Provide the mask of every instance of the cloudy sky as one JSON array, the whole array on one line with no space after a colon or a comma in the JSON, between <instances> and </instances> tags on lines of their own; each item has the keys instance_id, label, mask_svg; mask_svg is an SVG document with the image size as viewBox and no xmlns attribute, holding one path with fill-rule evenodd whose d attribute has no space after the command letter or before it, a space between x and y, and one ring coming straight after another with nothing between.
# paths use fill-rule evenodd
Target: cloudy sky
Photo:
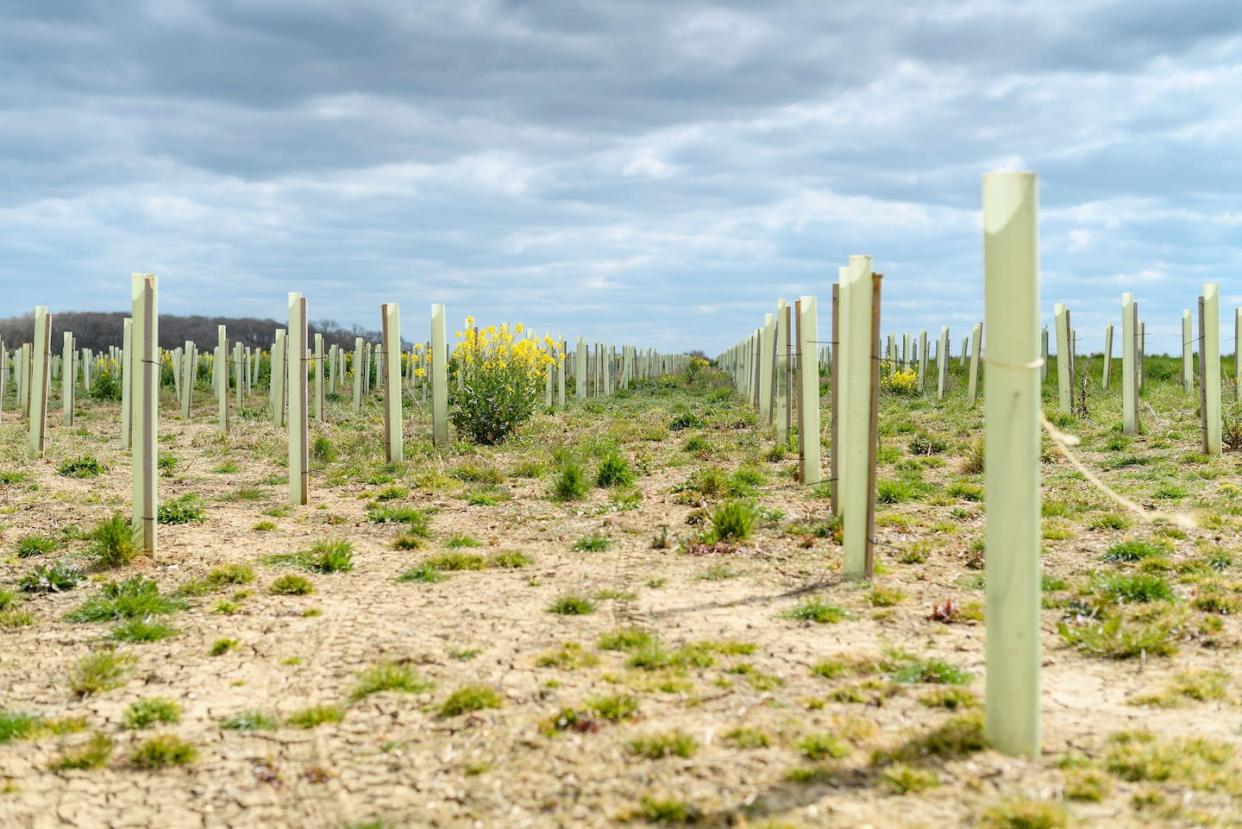
<instances>
[{"instance_id":1,"label":"cloudy sky","mask_svg":"<svg viewBox=\"0 0 1242 829\"><path fill-rule=\"evenodd\" d=\"M1042 296L1047 317L1054 301L1067 302L1087 347L1097 347L1104 322L1119 317L1119 293L1134 290L1149 327L1149 350L1176 350L1180 314L1206 281L1220 281L1227 309L1241 301L1242 4L1234 0L972 0L683 3L672 0L507 2L503 0L6 0L0 10L0 317L44 303L54 309L120 309L127 302L130 271L159 273L162 311L280 316L290 289L307 294L313 318L377 327L380 302L400 301L406 337L422 336L429 302L446 302L451 316L518 320L565 335L717 352L743 336L779 298L811 293L824 298L849 253L869 253L885 276L885 330L951 327L959 337L981 313L980 175L996 168L1033 169L1041 175Z\"/></svg>"}]
</instances>

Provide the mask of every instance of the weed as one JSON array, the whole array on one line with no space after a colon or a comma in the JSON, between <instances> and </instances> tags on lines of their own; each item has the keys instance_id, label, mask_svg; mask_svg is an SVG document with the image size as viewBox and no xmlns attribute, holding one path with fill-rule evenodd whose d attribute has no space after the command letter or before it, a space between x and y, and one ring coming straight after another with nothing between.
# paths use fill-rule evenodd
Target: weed
<instances>
[{"instance_id":1,"label":"weed","mask_svg":"<svg viewBox=\"0 0 1242 829\"><path fill-rule=\"evenodd\" d=\"M49 763L49 769L54 771L99 769L107 766L112 756L114 745L112 738L102 732L95 732L84 744L66 749L56 758Z\"/></svg>"},{"instance_id":2,"label":"weed","mask_svg":"<svg viewBox=\"0 0 1242 829\"><path fill-rule=\"evenodd\" d=\"M454 534L446 541L446 546L453 549L462 548L472 548L481 546L481 543L476 539L468 535L462 534Z\"/></svg>"},{"instance_id":3,"label":"weed","mask_svg":"<svg viewBox=\"0 0 1242 829\"><path fill-rule=\"evenodd\" d=\"M556 598L548 608L549 612L560 615L588 615L595 612L595 606L591 600L583 596L572 594L566 594Z\"/></svg>"},{"instance_id":4,"label":"weed","mask_svg":"<svg viewBox=\"0 0 1242 829\"><path fill-rule=\"evenodd\" d=\"M352 699L357 700L379 692L390 691L405 693L422 693L430 690L435 684L420 676L406 666L386 661L372 666L359 674L357 684L351 695Z\"/></svg>"},{"instance_id":5,"label":"weed","mask_svg":"<svg viewBox=\"0 0 1242 829\"><path fill-rule=\"evenodd\" d=\"M487 566L491 568L504 569L520 569L531 564L531 559L524 552L513 550L506 550L493 553L487 558Z\"/></svg>"},{"instance_id":6,"label":"weed","mask_svg":"<svg viewBox=\"0 0 1242 829\"><path fill-rule=\"evenodd\" d=\"M827 604L818 599L812 598L799 604L785 614L786 618L820 624L828 624L840 622L847 617L843 609L833 605Z\"/></svg>"},{"instance_id":7,"label":"weed","mask_svg":"<svg viewBox=\"0 0 1242 829\"><path fill-rule=\"evenodd\" d=\"M187 494L161 504L158 509L158 523L165 524L180 524L201 522L205 520L205 512L203 504L197 495Z\"/></svg>"},{"instance_id":8,"label":"weed","mask_svg":"<svg viewBox=\"0 0 1242 829\"><path fill-rule=\"evenodd\" d=\"M453 692L442 704L439 710L440 717L451 717L470 712L486 709L494 709L502 707L503 699L497 691L487 686L472 685L463 687Z\"/></svg>"},{"instance_id":9,"label":"weed","mask_svg":"<svg viewBox=\"0 0 1242 829\"><path fill-rule=\"evenodd\" d=\"M694 755L699 747L698 741L692 736L680 730L675 730L661 734L635 738L629 744L629 749L633 753L649 759L660 759L673 756L684 758L688 758Z\"/></svg>"},{"instance_id":10,"label":"weed","mask_svg":"<svg viewBox=\"0 0 1242 829\"><path fill-rule=\"evenodd\" d=\"M238 648L239 644L238 640L230 638L221 638L214 641L209 650L209 655L213 656L220 656L230 652Z\"/></svg>"},{"instance_id":11,"label":"weed","mask_svg":"<svg viewBox=\"0 0 1242 829\"><path fill-rule=\"evenodd\" d=\"M427 558L422 564L440 571L456 572L473 570L477 571L485 569L487 565L486 559L482 555L457 552L449 552Z\"/></svg>"},{"instance_id":12,"label":"weed","mask_svg":"<svg viewBox=\"0 0 1242 829\"><path fill-rule=\"evenodd\" d=\"M220 566L212 569L206 577L207 582L215 588L220 588L231 585L241 585L251 583L255 578L255 571L249 565L232 563Z\"/></svg>"},{"instance_id":13,"label":"weed","mask_svg":"<svg viewBox=\"0 0 1242 829\"><path fill-rule=\"evenodd\" d=\"M77 458L70 459L63 462L57 468L58 473L63 476L79 478L86 478L98 476L105 471L105 467L93 456L85 455Z\"/></svg>"},{"instance_id":14,"label":"weed","mask_svg":"<svg viewBox=\"0 0 1242 829\"><path fill-rule=\"evenodd\" d=\"M572 546L572 550L578 552L599 552L606 551L611 545L611 540L605 535L598 533L592 533L577 540Z\"/></svg>"},{"instance_id":15,"label":"weed","mask_svg":"<svg viewBox=\"0 0 1242 829\"><path fill-rule=\"evenodd\" d=\"M304 729L311 729L323 724L335 724L340 722L344 719L345 713L341 707L330 705L324 706L313 706L298 710L289 715L285 720L289 725Z\"/></svg>"},{"instance_id":16,"label":"weed","mask_svg":"<svg viewBox=\"0 0 1242 829\"><path fill-rule=\"evenodd\" d=\"M276 730L279 726L279 722L273 717L261 711L247 711L235 715L222 723L222 728L229 730L241 731L264 730Z\"/></svg>"},{"instance_id":17,"label":"weed","mask_svg":"<svg viewBox=\"0 0 1242 829\"><path fill-rule=\"evenodd\" d=\"M28 558L45 555L55 551L59 545L58 541L49 537L37 535L27 535L20 539L15 547L18 558Z\"/></svg>"},{"instance_id":18,"label":"weed","mask_svg":"<svg viewBox=\"0 0 1242 829\"><path fill-rule=\"evenodd\" d=\"M982 812L978 826L982 829L1061 829L1068 826L1068 816L1060 805L1052 802L1029 800L1015 800L993 806Z\"/></svg>"},{"instance_id":19,"label":"weed","mask_svg":"<svg viewBox=\"0 0 1242 829\"><path fill-rule=\"evenodd\" d=\"M729 500L716 507L711 516L712 528L708 543L723 542L738 542L746 540L750 534L756 519L756 512L753 505L746 501Z\"/></svg>"},{"instance_id":20,"label":"weed","mask_svg":"<svg viewBox=\"0 0 1242 829\"><path fill-rule=\"evenodd\" d=\"M750 749L765 748L771 745L771 739L767 733L760 729L751 727L737 727L725 733L722 738L730 744L739 749Z\"/></svg>"},{"instance_id":21,"label":"weed","mask_svg":"<svg viewBox=\"0 0 1242 829\"><path fill-rule=\"evenodd\" d=\"M881 776L882 783L889 791L899 795L917 793L940 786L940 779L938 774L930 770L921 769L902 763L896 763L883 769Z\"/></svg>"},{"instance_id":22,"label":"weed","mask_svg":"<svg viewBox=\"0 0 1242 829\"><path fill-rule=\"evenodd\" d=\"M537 667L553 667L565 670L572 670L589 667L595 667L600 661L598 656L584 649L582 645L576 642L565 642L556 650L546 652L538 656L535 663Z\"/></svg>"},{"instance_id":23,"label":"weed","mask_svg":"<svg viewBox=\"0 0 1242 829\"><path fill-rule=\"evenodd\" d=\"M1162 556L1172 552L1172 545L1165 541L1154 541L1130 540L1111 545L1102 557L1103 562L1134 562L1149 558Z\"/></svg>"},{"instance_id":24,"label":"weed","mask_svg":"<svg viewBox=\"0 0 1242 829\"><path fill-rule=\"evenodd\" d=\"M141 618L131 618L112 630L108 637L113 640L136 643L142 643L158 641L176 635L177 631L162 622Z\"/></svg>"},{"instance_id":25,"label":"weed","mask_svg":"<svg viewBox=\"0 0 1242 829\"><path fill-rule=\"evenodd\" d=\"M634 473L627 460L618 454L613 453L604 457L600 464L596 478L596 486L603 488L607 488L632 485L634 481Z\"/></svg>"},{"instance_id":26,"label":"weed","mask_svg":"<svg viewBox=\"0 0 1242 829\"><path fill-rule=\"evenodd\" d=\"M44 564L37 565L19 579L18 586L21 591L29 593L56 593L63 592L73 589L82 577L78 571L70 566L58 562L50 565Z\"/></svg>"},{"instance_id":27,"label":"weed","mask_svg":"<svg viewBox=\"0 0 1242 829\"><path fill-rule=\"evenodd\" d=\"M553 496L556 500L563 501L579 500L585 496L587 489L587 482L581 466L574 462L570 462L563 465L560 470L553 487Z\"/></svg>"},{"instance_id":28,"label":"weed","mask_svg":"<svg viewBox=\"0 0 1242 829\"><path fill-rule=\"evenodd\" d=\"M314 592L314 585L310 580L302 576L294 574L287 574L274 579L269 588L269 592L276 595L308 595Z\"/></svg>"},{"instance_id":29,"label":"weed","mask_svg":"<svg viewBox=\"0 0 1242 829\"><path fill-rule=\"evenodd\" d=\"M70 676L70 689L77 697L83 697L120 687L125 683L136 662L133 656L109 650L103 650L86 655L78 661Z\"/></svg>"},{"instance_id":30,"label":"weed","mask_svg":"<svg viewBox=\"0 0 1242 829\"><path fill-rule=\"evenodd\" d=\"M796 745L800 753L809 760L816 761L829 758L838 759L846 756L849 752L849 746L834 735L820 733L807 735L799 740Z\"/></svg>"},{"instance_id":31,"label":"weed","mask_svg":"<svg viewBox=\"0 0 1242 829\"><path fill-rule=\"evenodd\" d=\"M155 615L165 615L181 609L186 605L182 600L160 595L158 585L153 581L139 574L120 582L109 582L101 586L99 591L66 617L70 622L98 622L122 619L143 619Z\"/></svg>"},{"instance_id":32,"label":"weed","mask_svg":"<svg viewBox=\"0 0 1242 829\"><path fill-rule=\"evenodd\" d=\"M194 746L174 735L162 734L151 738L140 744L130 757L131 764L139 768L153 770L173 766L183 766L193 763L197 757L197 751Z\"/></svg>"},{"instance_id":33,"label":"weed","mask_svg":"<svg viewBox=\"0 0 1242 829\"><path fill-rule=\"evenodd\" d=\"M424 563L407 570L398 576L397 581L404 582L435 583L445 581L448 577L439 570L432 566Z\"/></svg>"},{"instance_id":34,"label":"weed","mask_svg":"<svg viewBox=\"0 0 1242 829\"><path fill-rule=\"evenodd\" d=\"M127 706L122 715L122 724L124 728L131 730L140 730L149 728L156 724L174 724L179 722L181 718L181 710L179 705L175 702L166 698L158 697L152 697L134 702Z\"/></svg>"}]
</instances>

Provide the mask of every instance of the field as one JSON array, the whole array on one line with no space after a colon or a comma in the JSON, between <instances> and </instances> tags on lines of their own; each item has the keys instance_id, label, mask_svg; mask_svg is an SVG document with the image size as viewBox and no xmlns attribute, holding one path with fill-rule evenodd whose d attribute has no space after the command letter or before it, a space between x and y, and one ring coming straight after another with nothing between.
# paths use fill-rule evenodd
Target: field
<instances>
[{"instance_id":1,"label":"field","mask_svg":"<svg viewBox=\"0 0 1242 829\"><path fill-rule=\"evenodd\" d=\"M356 418L347 398L329 400L326 424L313 424L310 506L286 506L286 433L272 425L260 390L222 436L206 384L187 423L167 388L160 423L160 554L104 567L125 554L105 521L129 508L129 456L118 448L118 404L83 399L75 426L63 427L54 395L46 461L25 460L23 426L8 400L0 427L0 638L0 826L24 826L885 826L1235 825L1241 820L1235 659L1242 592L1236 534L1242 509L1238 457L1200 455L1196 394L1182 392L1178 361L1148 357L1139 437L1121 436L1119 362L1110 392L1099 391L1099 358L1079 361L1090 380L1086 415L1054 421L1083 440L1076 455L1120 494L1171 518L1143 522L1087 482L1044 440L1043 756L1030 762L988 751L980 731L983 687L982 408L966 408L964 373L954 364L948 399L887 391L881 399L876 577L871 584L840 579L839 527L829 514L827 484L806 488L795 482L796 459L714 369L667 377L537 417L501 446L432 448L426 403L410 400L404 464L384 464L380 402L370 399ZM1055 365L1044 388L1045 412L1056 411ZM1227 444L1238 420L1226 413Z\"/></svg>"}]
</instances>

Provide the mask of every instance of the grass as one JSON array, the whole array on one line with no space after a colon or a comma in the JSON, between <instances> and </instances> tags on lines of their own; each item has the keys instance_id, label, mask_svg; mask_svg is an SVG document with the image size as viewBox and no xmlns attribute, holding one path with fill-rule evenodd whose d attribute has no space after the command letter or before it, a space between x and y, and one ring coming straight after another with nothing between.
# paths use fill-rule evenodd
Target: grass
<instances>
[{"instance_id":1,"label":"grass","mask_svg":"<svg viewBox=\"0 0 1242 829\"><path fill-rule=\"evenodd\" d=\"M444 581L448 578L443 572L431 565L424 563L416 566L405 571L398 576L397 580L401 582L436 583Z\"/></svg>"},{"instance_id":2,"label":"grass","mask_svg":"<svg viewBox=\"0 0 1242 829\"><path fill-rule=\"evenodd\" d=\"M60 546L57 540L46 536L36 535L26 535L16 543L16 553L19 558L28 558L46 555L55 551Z\"/></svg>"},{"instance_id":3,"label":"grass","mask_svg":"<svg viewBox=\"0 0 1242 829\"><path fill-rule=\"evenodd\" d=\"M214 657L224 655L237 649L240 643L236 639L230 638L221 638L214 641L208 651L209 655Z\"/></svg>"},{"instance_id":4,"label":"grass","mask_svg":"<svg viewBox=\"0 0 1242 829\"><path fill-rule=\"evenodd\" d=\"M92 530L89 537L91 542L87 552L97 566L103 568L114 568L130 564L136 555L135 532L128 519L122 513L116 513L103 521Z\"/></svg>"},{"instance_id":5,"label":"grass","mask_svg":"<svg viewBox=\"0 0 1242 829\"><path fill-rule=\"evenodd\" d=\"M560 615L588 615L595 612L596 608L594 604L589 598L575 594L565 594L555 599L548 608L549 612Z\"/></svg>"},{"instance_id":6,"label":"grass","mask_svg":"<svg viewBox=\"0 0 1242 829\"><path fill-rule=\"evenodd\" d=\"M1033 800L1012 800L988 808L983 812L977 825L982 829L1062 829L1069 825L1069 817L1062 806L1054 802Z\"/></svg>"},{"instance_id":7,"label":"grass","mask_svg":"<svg viewBox=\"0 0 1242 829\"><path fill-rule=\"evenodd\" d=\"M461 548L473 548L481 546L481 542L471 536L464 534L454 534L445 542L446 546L452 549Z\"/></svg>"},{"instance_id":8,"label":"grass","mask_svg":"<svg viewBox=\"0 0 1242 829\"><path fill-rule=\"evenodd\" d=\"M106 767L112 758L114 747L114 740L109 736L101 732L94 732L84 744L70 747L65 749L49 763L49 769L55 771L82 770L92 770Z\"/></svg>"},{"instance_id":9,"label":"grass","mask_svg":"<svg viewBox=\"0 0 1242 829\"><path fill-rule=\"evenodd\" d=\"M439 571L451 572L468 571L481 571L487 567L487 560L482 555L458 552L449 552L427 558L423 564Z\"/></svg>"},{"instance_id":10,"label":"grass","mask_svg":"<svg viewBox=\"0 0 1242 829\"><path fill-rule=\"evenodd\" d=\"M268 563L280 566L295 566L311 572L326 574L351 571L353 567L353 547L350 541L343 539L317 541L308 548L289 554L280 554L268 557Z\"/></svg>"},{"instance_id":11,"label":"grass","mask_svg":"<svg viewBox=\"0 0 1242 829\"><path fill-rule=\"evenodd\" d=\"M168 614L184 608L185 604L181 599L161 595L155 582L139 574L119 582L109 582L102 585L98 593L88 599L65 618L72 622L99 622L126 619L146 619L152 616Z\"/></svg>"},{"instance_id":12,"label":"grass","mask_svg":"<svg viewBox=\"0 0 1242 829\"><path fill-rule=\"evenodd\" d=\"M339 723L344 719L345 713L344 709L339 706L329 705L313 706L297 710L286 718L286 722L293 727L304 729L310 729L325 724L334 724Z\"/></svg>"},{"instance_id":13,"label":"grass","mask_svg":"<svg viewBox=\"0 0 1242 829\"><path fill-rule=\"evenodd\" d=\"M275 578L269 587L269 592L275 595L308 595L314 593L315 589L313 583L306 577L294 574L286 574Z\"/></svg>"},{"instance_id":14,"label":"grass","mask_svg":"<svg viewBox=\"0 0 1242 829\"><path fill-rule=\"evenodd\" d=\"M903 763L895 763L883 769L880 778L882 785L890 792L898 795L915 794L940 786L940 779L938 774L931 770L923 769Z\"/></svg>"},{"instance_id":15,"label":"grass","mask_svg":"<svg viewBox=\"0 0 1242 829\"><path fill-rule=\"evenodd\" d=\"M79 659L71 673L69 688L76 697L84 697L112 690L125 684L136 663L136 659L131 655L109 650L104 650L89 654Z\"/></svg>"},{"instance_id":16,"label":"grass","mask_svg":"<svg viewBox=\"0 0 1242 829\"><path fill-rule=\"evenodd\" d=\"M711 541L730 542L745 541L750 535L757 517L755 507L747 501L729 500L717 506L711 514Z\"/></svg>"},{"instance_id":17,"label":"grass","mask_svg":"<svg viewBox=\"0 0 1242 829\"><path fill-rule=\"evenodd\" d=\"M634 483L635 476L627 460L618 454L613 453L606 456L601 460L596 477L596 487L605 488L628 486Z\"/></svg>"},{"instance_id":18,"label":"grass","mask_svg":"<svg viewBox=\"0 0 1242 829\"><path fill-rule=\"evenodd\" d=\"M25 739L33 735L40 726L40 720L34 716L20 712L9 711L0 707L0 745L16 740Z\"/></svg>"},{"instance_id":19,"label":"grass","mask_svg":"<svg viewBox=\"0 0 1242 829\"><path fill-rule=\"evenodd\" d=\"M502 550L491 554L487 560L487 567L498 569L520 569L529 565L533 562L525 553L515 550Z\"/></svg>"},{"instance_id":20,"label":"grass","mask_svg":"<svg viewBox=\"0 0 1242 829\"><path fill-rule=\"evenodd\" d=\"M359 674L357 683L350 697L356 701L376 693L391 691L402 693L421 693L431 690L435 684L420 676L407 666L385 661L372 666Z\"/></svg>"},{"instance_id":21,"label":"grass","mask_svg":"<svg viewBox=\"0 0 1242 829\"><path fill-rule=\"evenodd\" d=\"M934 758L949 760L965 756L986 749L987 743L983 736L983 723L981 715L970 713L949 719L929 731L911 737L894 748L877 750L872 757L872 762L877 765L887 765L897 762L915 764Z\"/></svg>"},{"instance_id":22,"label":"grass","mask_svg":"<svg viewBox=\"0 0 1242 829\"><path fill-rule=\"evenodd\" d=\"M458 716L462 714L487 709L496 709L502 707L503 699L499 693L491 687L479 685L468 685L454 691L441 705L439 709L439 715L446 718Z\"/></svg>"},{"instance_id":23,"label":"grass","mask_svg":"<svg viewBox=\"0 0 1242 829\"><path fill-rule=\"evenodd\" d=\"M848 745L835 735L819 733L804 736L797 741L796 746L800 754L808 760L817 761L828 759L839 759L848 755L850 750Z\"/></svg>"},{"instance_id":24,"label":"grass","mask_svg":"<svg viewBox=\"0 0 1242 829\"><path fill-rule=\"evenodd\" d=\"M158 641L176 635L176 630L160 621L141 618L134 618L127 620L110 632L109 638L115 641L138 643L146 643Z\"/></svg>"},{"instance_id":25,"label":"grass","mask_svg":"<svg viewBox=\"0 0 1242 829\"><path fill-rule=\"evenodd\" d=\"M279 726L279 720L261 711L253 710L239 713L224 721L221 725L222 729L238 731L276 730Z\"/></svg>"},{"instance_id":26,"label":"grass","mask_svg":"<svg viewBox=\"0 0 1242 829\"><path fill-rule=\"evenodd\" d=\"M127 706L122 715L122 724L124 728L131 730L141 730L149 728L157 724L177 724L181 718L181 710L179 705L174 701L161 697L152 697L134 702Z\"/></svg>"},{"instance_id":27,"label":"grass","mask_svg":"<svg viewBox=\"0 0 1242 829\"><path fill-rule=\"evenodd\" d=\"M197 749L192 745L181 738L171 734L161 734L150 738L139 745L130 756L130 763L136 768L154 770L175 766L183 766L191 764L197 759Z\"/></svg>"},{"instance_id":28,"label":"grass","mask_svg":"<svg viewBox=\"0 0 1242 829\"><path fill-rule=\"evenodd\" d=\"M560 501L568 501L579 500L585 497L588 487L586 478L581 466L576 463L570 462L561 466L553 486L553 499Z\"/></svg>"},{"instance_id":29,"label":"grass","mask_svg":"<svg viewBox=\"0 0 1242 829\"><path fill-rule=\"evenodd\" d=\"M1155 601L1168 601L1174 598L1173 590L1166 580L1156 574L1142 573L1133 574L1106 574L1098 577L1093 586L1094 592L1100 597L1117 604L1145 603Z\"/></svg>"},{"instance_id":30,"label":"grass","mask_svg":"<svg viewBox=\"0 0 1242 829\"><path fill-rule=\"evenodd\" d=\"M1171 656L1177 652L1176 631L1172 623L1161 619L1149 620L1114 612L1099 619L1090 619L1077 623L1061 622L1057 631L1065 643L1085 653L1105 658L1119 660L1157 656Z\"/></svg>"},{"instance_id":31,"label":"grass","mask_svg":"<svg viewBox=\"0 0 1242 829\"><path fill-rule=\"evenodd\" d=\"M659 825L690 825L699 823L703 817L702 810L682 800L655 798L644 796L640 800L639 805L630 817L631 820L637 820Z\"/></svg>"},{"instance_id":32,"label":"grass","mask_svg":"<svg viewBox=\"0 0 1242 829\"><path fill-rule=\"evenodd\" d=\"M901 684L927 683L934 684L961 685L970 681L973 675L943 660L936 658L923 658L892 650L880 664L892 681Z\"/></svg>"},{"instance_id":33,"label":"grass","mask_svg":"<svg viewBox=\"0 0 1242 829\"><path fill-rule=\"evenodd\" d=\"M593 667L599 664L600 660L597 655L585 649L579 642L565 642L558 649L540 654L536 659L536 667L553 667L563 670L572 670L589 667Z\"/></svg>"},{"instance_id":34,"label":"grass","mask_svg":"<svg viewBox=\"0 0 1242 829\"><path fill-rule=\"evenodd\" d=\"M616 723L637 718L639 714L639 703L635 697L628 695L614 695L593 697L582 707L565 707L542 725L541 730L548 737L560 732L569 731L580 733L590 733L598 730L602 723Z\"/></svg>"},{"instance_id":35,"label":"grass","mask_svg":"<svg viewBox=\"0 0 1242 829\"><path fill-rule=\"evenodd\" d=\"M809 599L797 605L785 614L786 618L819 624L829 624L839 622L846 618L846 613L842 608L825 603L818 599Z\"/></svg>"},{"instance_id":36,"label":"grass","mask_svg":"<svg viewBox=\"0 0 1242 829\"><path fill-rule=\"evenodd\" d=\"M602 552L608 550L611 545L611 540L608 536L598 533L592 533L577 540L572 546L572 550L578 552Z\"/></svg>"},{"instance_id":37,"label":"grass","mask_svg":"<svg viewBox=\"0 0 1242 829\"><path fill-rule=\"evenodd\" d=\"M756 749L769 747L771 743L771 738L768 733L759 728L742 726L733 728L722 735L724 741L736 748L743 749Z\"/></svg>"},{"instance_id":38,"label":"grass","mask_svg":"<svg viewBox=\"0 0 1242 829\"><path fill-rule=\"evenodd\" d=\"M630 752L645 758L654 760L669 757L676 757L687 758L691 757L699 750L699 743L694 737L683 731L676 730L665 733L635 738L628 745Z\"/></svg>"}]
</instances>

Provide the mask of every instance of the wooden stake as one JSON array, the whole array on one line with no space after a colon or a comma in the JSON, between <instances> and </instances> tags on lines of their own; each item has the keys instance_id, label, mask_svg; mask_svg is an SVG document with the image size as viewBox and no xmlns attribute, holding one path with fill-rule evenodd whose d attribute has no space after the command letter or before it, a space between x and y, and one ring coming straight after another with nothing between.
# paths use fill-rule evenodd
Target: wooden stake
<instances>
[{"instance_id":1,"label":"wooden stake","mask_svg":"<svg viewBox=\"0 0 1242 829\"><path fill-rule=\"evenodd\" d=\"M71 332L66 331L63 335L61 385L63 424L67 426L73 425L74 419L74 402L76 369L74 340ZM4 366L0 366L0 400L3 400L4 372ZM0 361L3 361L3 344L0 342Z\"/></svg>"},{"instance_id":2,"label":"wooden stake","mask_svg":"<svg viewBox=\"0 0 1242 829\"><path fill-rule=\"evenodd\" d=\"M946 390L948 362L950 358L949 349L949 326L942 326L937 353L938 386L937 399L942 401Z\"/></svg>"},{"instance_id":3,"label":"wooden stake","mask_svg":"<svg viewBox=\"0 0 1242 829\"><path fill-rule=\"evenodd\" d=\"M1103 363L1102 388L1106 390L1109 388L1111 369L1113 345L1113 335L1114 331L1113 324L1109 323L1106 327L1105 333Z\"/></svg>"},{"instance_id":4,"label":"wooden stake","mask_svg":"<svg viewBox=\"0 0 1242 829\"><path fill-rule=\"evenodd\" d=\"M284 426L286 422L286 390L285 386L287 373L287 338L285 329L276 329L271 359L271 412L273 424L278 428Z\"/></svg>"},{"instance_id":5,"label":"wooden stake","mask_svg":"<svg viewBox=\"0 0 1242 829\"><path fill-rule=\"evenodd\" d=\"M324 418L325 390L324 385L324 342L322 333L314 333L314 419L318 422L323 422ZM399 358L397 361L399 370Z\"/></svg>"},{"instance_id":6,"label":"wooden stake","mask_svg":"<svg viewBox=\"0 0 1242 829\"><path fill-rule=\"evenodd\" d=\"M1058 398L1060 412L1068 414L1072 412L1072 390L1070 346L1069 331L1066 308L1063 304L1057 303L1054 308L1057 349Z\"/></svg>"},{"instance_id":7,"label":"wooden stake","mask_svg":"<svg viewBox=\"0 0 1242 829\"><path fill-rule=\"evenodd\" d=\"M1188 394L1193 390L1193 347L1192 316L1189 309L1184 309L1182 317L1182 346L1183 380L1184 392Z\"/></svg>"},{"instance_id":8,"label":"wooden stake","mask_svg":"<svg viewBox=\"0 0 1242 829\"><path fill-rule=\"evenodd\" d=\"M227 346L226 325L217 325L218 343L214 355L213 376L217 397L218 419L218 425L221 431L227 433L229 429L229 419L227 393L228 387L227 362Z\"/></svg>"}]
</instances>

